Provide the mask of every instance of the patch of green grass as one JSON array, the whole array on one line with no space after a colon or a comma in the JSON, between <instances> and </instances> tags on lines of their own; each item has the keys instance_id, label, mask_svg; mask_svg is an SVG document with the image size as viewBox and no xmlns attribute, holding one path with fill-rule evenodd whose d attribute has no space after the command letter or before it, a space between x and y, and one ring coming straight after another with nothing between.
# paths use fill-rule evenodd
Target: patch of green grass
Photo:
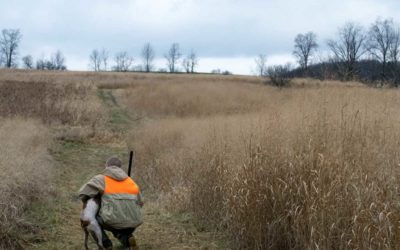
<instances>
[{"instance_id":1,"label":"patch of green grass","mask_svg":"<svg viewBox=\"0 0 400 250\"><path fill-rule=\"evenodd\" d=\"M110 123L115 124L129 125L131 119L127 111L125 110L114 110L111 112L111 116Z\"/></svg>"},{"instance_id":2,"label":"patch of green grass","mask_svg":"<svg viewBox=\"0 0 400 250\"><path fill-rule=\"evenodd\" d=\"M78 189L89 179L103 170L105 160L112 155L117 155L127 163L128 153L125 148L112 146L103 144L91 144L75 142L61 142L51 149L51 153L55 161L55 166L57 170L55 182L55 192L51 198L50 196L45 204L36 204L32 210L31 215L35 221L40 222L39 227L42 232L37 240L30 244L30 247L36 249L82 249L83 245L83 233L80 227L79 220L81 205L80 201L77 196Z\"/></svg>"},{"instance_id":3,"label":"patch of green grass","mask_svg":"<svg viewBox=\"0 0 400 250\"><path fill-rule=\"evenodd\" d=\"M118 101L117 103L116 99L112 93L112 90L100 89L97 92L99 98L107 105L111 107L116 106L118 106Z\"/></svg>"},{"instance_id":4,"label":"patch of green grass","mask_svg":"<svg viewBox=\"0 0 400 250\"><path fill-rule=\"evenodd\" d=\"M99 97L102 101L105 106L108 110L109 118L107 122L107 127L109 127L112 132L123 132L128 130L132 124L132 119L129 114L128 111L119 105L113 93L113 90L99 89L97 93Z\"/></svg>"}]
</instances>

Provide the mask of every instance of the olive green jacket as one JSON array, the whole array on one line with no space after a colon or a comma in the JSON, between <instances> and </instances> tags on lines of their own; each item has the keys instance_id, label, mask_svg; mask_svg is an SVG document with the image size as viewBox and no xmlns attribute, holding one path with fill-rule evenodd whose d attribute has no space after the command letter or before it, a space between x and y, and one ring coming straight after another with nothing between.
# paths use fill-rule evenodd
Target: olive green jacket
<instances>
[{"instance_id":1,"label":"olive green jacket","mask_svg":"<svg viewBox=\"0 0 400 250\"><path fill-rule=\"evenodd\" d=\"M101 196L101 205L99 214L105 224L109 227L117 229L131 228L135 228L142 224L143 221L141 212L142 202L141 194L136 195L124 194L104 194L105 184L104 176L108 176L118 181L122 181L129 177L120 167L114 166L106 167L102 173L94 177L81 187L79 191L79 196L82 201L98 196Z\"/></svg>"}]
</instances>

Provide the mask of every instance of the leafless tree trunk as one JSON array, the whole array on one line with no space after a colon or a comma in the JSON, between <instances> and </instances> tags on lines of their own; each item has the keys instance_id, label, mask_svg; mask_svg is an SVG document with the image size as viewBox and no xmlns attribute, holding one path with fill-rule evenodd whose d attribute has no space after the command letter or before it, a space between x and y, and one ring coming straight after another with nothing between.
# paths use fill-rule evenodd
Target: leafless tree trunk
<instances>
[{"instance_id":1,"label":"leafless tree trunk","mask_svg":"<svg viewBox=\"0 0 400 250\"><path fill-rule=\"evenodd\" d=\"M194 50L192 50L188 57L189 62L190 66L190 72L193 73L195 72L195 68L197 67L198 63L198 59L196 54Z\"/></svg>"},{"instance_id":2,"label":"leafless tree trunk","mask_svg":"<svg viewBox=\"0 0 400 250\"><path fill-rule=\"evenodd\" d=\"M400 53L400 28L395 26L393 34L393 38L389 52L390 61L391 63L389 69L395 86L398 86L400 79L399 59Z\"/></svg>"},{"instance_id":3,"label":"leafless tree trunk","mask_svg":"<svg viewBox=\"0 0 400 250\"><path fill-rule=\"evenodd\" d=\"M318 45L316 41L316 34L312 32L309 32L305 34L298 34L295 39L295 44L293 54L297 59L298 62L300 66L303 70L305 73L308 69L308 67L310 62L310 58L316 50L318 47Z\"/></svg>"},{"instance_id":4,"label":"leafless tree trunk","mask_svg":"<svg viewBox=\"0 0 400 250\"><path fill-rule=\"evenodd\" d=\"M27 55L23 57L22 60L24 68L28 69L32 69L33 67L33 57L31 55Z\"/></svg>"},{"instance_id":5,"label":"leafless tree trunk","mask_svg":"<svg viewBox=\"0 0 400 250\"><path fill-rule=\"evenodd\" d=\"M393 47L394 43L398 42L395 37L396 33L394 26L393 20L389 19L384 20L378 19L372 25L368 34L367 47L368 51L380 62L382 66L381 71L381 80L387 80L387 74L386 70L388 62L390 59L391 50Z\"/></svg>"},{"instance_id":6,"label":"leafless tree trunk","mask_svg":"<svg viewBox=\"0 0 400 250\"><path fill-rule=\"evenodd\" d=\"M107 50L106 49L102 49L102 51L100 53L100 57L101 61L100 66L99 64L100 68L98 69L105 71L109 70L108 69L108 66L109 54ZM103 64L103 67L101 67L101 63Z\"/></svg>"},{"instance_id":7,"label":"leafless tree trunk","mask_svg":"<svg viewBox=\"0 0 400 250\"><path fill-rule=\"evenodd\" d=\"M390 61L397 65L398 61L399 61L400 51L400 28L398 27L396 28L394 28L393 37L393 38L389 51L390 57Z\"/></svg>"},{"instance_id":8,"label":"leafless tree trunk","mask_svg":"<svg viewBox=\"0 0 400 250\"><path fill-rule=\"evenodd\" d=\"M349 22L339 29L339 34L338 40L329 40L327 44L333 53L339 63L345 65L344 79L348 80L353 78L355 73L355 64L364 53L366 52L365 47L366 36L364 32L362 27L358 24Z\"/></svg>"},{"instance_id":9,"label":"leafless tree trunk","mask_svg":"<svg viewBox=\"0 0 400 250\"><path fill-rule=\"evenodd\" d=\"M256 67L256 71L258 75L262 77L267 75L267 66L266 64L267 60L267 56L263 54L259 54L255 59Z\"/></svg>"},{"instance_id":10,"label":"leafless tree trunk","mask_svg":"<svg viewBox=\"0 0 400 250\"><path fill-rule=\"evenodd\" d=\"M167 60L167 64L169 71L169 72L173 73L177 71L176 69L176 65L181 57L181 55L179 45L178 43L173 43L170 48L168 52L165 56L166 60Z\"/></svg>"},{"instance_id":11,"label":"leafless tree trunk","mask_svg":"<svg viewBox=\"0 0 400 250\"><path fill-rule=\"evenodd\" d=\"M102 60L100 52L96 49L95 50L94 49L90 55L89 60L89 66L92 70L96 71L100 71L100 67L102 62Z\"/></svg>"},{"instance_id":12,"label":"leafless tree trunk","mask_svg":"<svg viewBox=\"0 0 400 250\"><path fill-rule=\"evenodd\" d=\"M146 72L150 72L153 70L154 64L153 66L153 61L155 57L155 52L153 48L150 43L146 43L143 48L142 51L143 67L143 68Z\"/></svg>"},{"instance_id":13,"label":"leafless tree trunk","mask_svg":"<svg viewBox=\"0 0 400 250\"><path fill-rule=\"evenodd\" d=\"M186 73L190 73L190 62L188 58L184 58L182 61L182 65Z\"/></svg>"},{"instance_id":14,"label":"leafless tree trunk","mask_svg":"<svg viewBox=\"0 0 400 250\"><path fill-rule=\"evenodd\" d=\"M182 66L183 66L187 74L188 73L194 73L195 71L195 69L198 64L198 59L196 54L193 49L190 54L185 58L184 58L182 62Z\"/></svg>"},{"instance_id":15,"label":"leafless tree trunk","mask_svg":"<svg viewBox=\"0 0 400 250\"><path fill-rule=\"evenodd\" d=\"M126 52L124 51L125 52L121 52L117 53L114 59L116 64L115 63L114 69L115 71L124 72L129 71L133 62L134 59Z\"/></svg>"},{"instance_id":16,"label":"leafless tree trunk","mask_svg":"<svg viewBox=\"0 0 400 250\"><path fill-rule=\"evenodd\" d=\"M5 58L5 66L8 68L15 67L17 66L17 62L16 58L18 54L18 50L19 44L22 38L22 36L19 30L17 29L3 29L1 34L0 41L0 49L1 53Z\"/></svg>"}]
</instances>

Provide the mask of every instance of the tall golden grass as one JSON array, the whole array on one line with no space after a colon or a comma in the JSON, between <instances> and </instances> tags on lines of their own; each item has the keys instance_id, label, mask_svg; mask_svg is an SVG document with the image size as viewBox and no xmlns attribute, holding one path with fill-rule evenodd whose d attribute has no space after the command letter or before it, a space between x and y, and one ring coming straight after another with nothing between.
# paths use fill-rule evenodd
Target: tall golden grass
<instances>
[{"instance_id":1,"label":"tall golden grass","mask_svg":"<svg viewBox=\"0 0 400 250\"><path fill-rule=\"evenodd\" d=\"M65 124L73 126L80 125L87 125L91 126L100 120L99 114L101 109L101 104L97 98L94 87L84 83L70 84L58 84L48 81L35 82L13 81L4 81L0 83L0 116L5 117L12 117L16 116L37 118L48 124Z\"/></svg>"},{"instance_id":2,"label":"tall golden grass","mask_svg":"<svg viewBox=\"0 0 400 250\"><path fill-rule=\"evenodd\" d=\"M65 77L48 76L35 71L0 70L0 179L0 249L24 249L24 241L36 236L38 232L37 222L28 217L29 211L33 209L37 202L47 202L46 198L51 190L54 170L47 150L52 138L67 139L82 139L91 135L99 128L103 128L104 112L101 101L97 96L97 87L81 77L78 82L69 82L69 74Z\"/></svg>"},{"instance_id":3,"label":"tall golden grass","mask_svg":"<svg viewBox=\"0 0 400 250\"><path fill-rule=\"evenodd\" d=\"M41 123L35 120L18 119L0 119L0 209L0 249L23 249L22 241L28 234L32 234L37 228L27 214L34 202L44 199L52 189L52 185L48 181L53 177L54 169L52 168L51 159L47 150L51 138L48 129Z\"/></svg>"},{"instance_id":4,"label":"tall golden grass","mask_svg":"<svg viewBox=\"0 0 400 250\"><path fill-rule=\"evenodd\" d=\"M46 72L15 70L2 70L0 76L0 117L34 117L51 126L61 124L68 126L93 126L103 114L95 88L117 89L126 108L143 118L130 134L128 144L137 151L137 174L145 191L157 193L167 208L193 213L202 227L223 231L230 235L233 249L400 249L399 173L400 155L397 150L400 143L400 95L398 90L365 88L356 83L323 82L306 79L295 80L292 88L278 89L262 85L263 80L253 77L116 73ZM18 119L10 121L1 120L0 126L2 179L0 200L2 212L0 231L2 247L17 247L18 232L23 228L31 228L23 213L40 192L46 192L41 184L49 171L27 167L24 173L19 172L23 163L32 162L32 166L47 166L45 148L47 133L40 123ZM20 151L35 152L20 161L12 161ZM8 178L11 173L19 177Z\"/></svg>"},{"instance_id":5,"label":"tall golden grass","mask_svg":"<svg viewBox=\"0 0 400 250\"><path fill-rule=\"evenodd\" d=\"M125 93L126 105L136 108L138 113L143 116L165 116L192 117L207 116L219 114L226 115L238 113L242 113L257 112L263 108L265 104L269 102L269 94L264 92L265 88L261 85L230 82L214 82L201 81L197 82L187 82L179 83L139 85L133 88L128 89Z\"/></svg>"},{"instance_id":6,"label":"tall golden grass","mask_svg":"<svg viewBox=\"0 0 400 250\"><path fill-rule=\"evenodd\" d=\"M194 213L201 225L230 233L234 249L400 249L399 173L400 157L398 146L400 142L400 93L396 90L381 90L368 88L325 85L318 87L277 90L270 87L219 83L213 85L177 84L169 86L143 86L129 90L125 98L126 105L134 112L145 113L147 117L139 129L133 130L129 143L137 152L138 160L136 173L149 190L160 192L168 207Z\"/></svg>"},{"instance_id":7,"label":"tall golden grass","mask_svg":"<svg viewBox=\"0 0 400 250\"><path fill-rule=\"evenodd\" d=\"M140 84L166 83L201 82L234 82L261 83L265 81L259 78L246 76L221 75L199 74L175 74L147 73L125 72L99 72L49 71L27 70L17 69L0 69L0 82L5 81L32 82L41 82L45 81L57 84L73 84L85 82L98 87L107 89L128 88Z\"/></svg>"}]
</instances>

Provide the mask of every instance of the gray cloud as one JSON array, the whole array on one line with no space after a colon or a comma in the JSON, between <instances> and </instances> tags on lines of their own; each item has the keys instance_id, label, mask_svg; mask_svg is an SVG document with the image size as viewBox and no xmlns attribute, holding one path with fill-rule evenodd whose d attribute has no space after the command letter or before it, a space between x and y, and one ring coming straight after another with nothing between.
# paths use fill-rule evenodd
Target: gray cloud
<instances>
[{"instance_id":1,"label":"gray cloud","mask_svg":"<svg viewBox=\"0 0 400 250\"><path fill-rule=\"evenodd\" d=\"M163 55L172 42L179 42L184 52L194 48L200 56L206 58L219 58L221 62L226 62L230 57L234 63L239 58L250 58L259 53L266 53L271 59L285 56L289 61L295 35L300 32L313 31L317 33L320 43L335 35L337 28L348 20L356 21L366 26L378 17L395 17L400 15L400 4L395 1L361 0L339 0L335 1L319 0L289 0L285 1L273 0L250 0L246 1L230 0L112 0L74 0L64 1L44 0L30 1L15 0L11 1L0 1L0 28L20 28L24 36L20 54L32 54L37 57L60 48L66 55L69 67L75 69L86 69L88 55L93 48L107 48L112 53L125 49L137 57L143 44L148 41L153 44L159 57ZM239 73L249 73L250 60L246 59L246 64ZM221 64L221 68L229 67L229 63L225 66ZM208 70L207 65L203 65L204 70ZM238 70L237 66L231 66Z\"/></svg>"}]
</instances>

